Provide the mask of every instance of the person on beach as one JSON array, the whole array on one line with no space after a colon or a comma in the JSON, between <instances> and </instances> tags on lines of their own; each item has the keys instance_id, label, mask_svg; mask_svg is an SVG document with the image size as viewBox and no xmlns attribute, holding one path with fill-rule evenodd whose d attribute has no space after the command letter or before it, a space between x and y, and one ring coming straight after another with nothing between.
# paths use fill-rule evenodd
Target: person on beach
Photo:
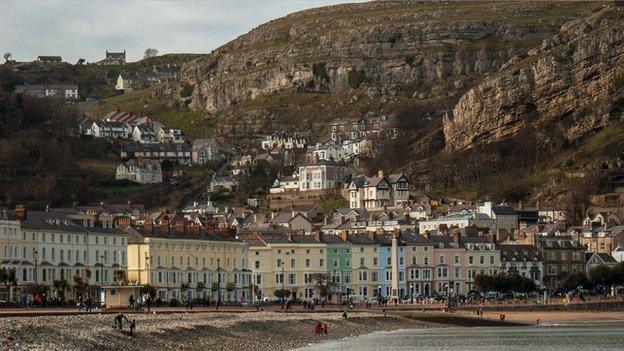
<instances>
[{"instance_id":1,"label":"person on beach","mask_svg":"<svg viewBox=\"0 0 624 351\"><path fill-rule=\"evenodd\" d=\"M115 318L115 328L121 330L123 330L123 322L124 318L128 323L130 321L121 313L119 313Z\"/></svg>"},{"instance_id":2,"label":"person on beach","mask_svg":"<svg viewBox=\"0 0 624 351\"><path fill-rule=\"evenodd\" d=\"M385 306L383 307L382 308L382 313L385 318L387 315L387 311Z\"/></svg>"},{"instance_id":3,"label":"person on beach","mask_svg":"<svg viewBox=\"0 0 624 351\"><path fill-rule=\"evenodd\" d=\"M313 328L313 331L315 335L319 335L321 332L321 322L317 322L317 324L316 322Z\"/></svg>"},{"instance_id":4,"label":"person on beach","mask_svg":"<svg viewBox=\"0 0 624 351\"><path fill-rule=\"evenodd\" d=\"M133 336L134 336L134 332L136 327L136 324L135 319L133 319L130 324L130 335Z\"/></svg>"},{"instance_id":5,"label":"person on beach","mask_svg":"<svg viewBox=\"0 0 624 351\"><path fill-rule=\"evenodd\" d=\"M152 302L151 296L147 296L146 301L145 299L146 308L147 306L147 311L150 312L150 310Z\"/></svg>"},{"instance_id":6,"label":"person on beach","mask_svg":"<svg viewBox=\"0 0 624 351\"><path fill-rule=\"evenodd\" d=\"M321 328L322 334L326 336L327 334L328 336L328 325L324 322L321 323Z\"/></svg>"},{"instance_id":7,"label":"person on beach","mask_svg":"<svg viewBox=\"0 0 624 351\"><path fill-rule=\"evenodd\" d=\"M345 311L343 311L342 316L343 319L347 319L348 317L347 312Z\"/></svg>"}]
</instances>

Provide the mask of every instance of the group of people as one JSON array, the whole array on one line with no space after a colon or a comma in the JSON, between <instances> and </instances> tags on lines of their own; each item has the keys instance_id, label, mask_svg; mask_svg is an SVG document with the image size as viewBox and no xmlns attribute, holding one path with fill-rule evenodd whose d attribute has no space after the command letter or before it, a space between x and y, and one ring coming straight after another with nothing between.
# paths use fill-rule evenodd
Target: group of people
<instances>
[{"instance_id":1,"label":"group of people","mask_svg":"<svg viewBox=\"0 0 624 351\"><path fill-rule=\"evenodd\" d=\"M84 311L88 312L92 311L93 307L93 303L91 297L87 297L86 299L79 299L78 304L77 302L78 311L80 311L84 309Z\"/></svg>"},{"instance_id":2,"label":"group of people","mask_svg":"<svg viewBox=\"0 0 624 351\"><path fill-rule=\"evenodd\" d=\"M313 330L314 334L317 335L327 335L328 333L328 327L327 323L319 321L320 322L315 323Z\"/></svg>"},{"instance_id":3,"label":"group of people","mask_svg":"<svg viewBox=\"0 0 624 351\"><path fill-rule=\"evenodd\" d=\"M128 307L130 309L142 310L144 306L146 307L148 312L150 311L152 303L152 299L150 295L145 295L141 294L140 296L135 297L132 293L129 297L128 302L129 302Z\"/></svg>"},{"instance_id":4,"label":"group of people","mask_svg":"<svg viewBox=\"0 0 624 351\"><path fill-rule=\"evenodd\" d=\"M133 318L131 322L126 316L121 313L119 313L115 318L115 329L117 329L121 331L123 331L123 320L124 320L129 323L130 323L129 328L129 332L131 336L133 336L136 328L136 322Z\"/></svg>"}]
</instances>

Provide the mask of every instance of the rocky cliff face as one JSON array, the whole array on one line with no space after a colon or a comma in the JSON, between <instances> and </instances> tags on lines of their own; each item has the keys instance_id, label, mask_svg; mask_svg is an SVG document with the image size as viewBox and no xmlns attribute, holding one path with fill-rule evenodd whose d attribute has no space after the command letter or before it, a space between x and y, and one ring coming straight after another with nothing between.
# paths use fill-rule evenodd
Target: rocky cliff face
<instances>
[{"instance_id":1,"label":"rocky cliff face","mask_svg":"<svg viewBox=\"0 0 624 351\"><path fill-rule=\"evenodd\" d=\"M556 142L555 138L563 138L567 142L572 142L622 119L624 76L624 7L608 7L585 18L580 18L565 24L557 34L544 40L541 45L530 51L525 59L510 62L498 72L489 76L482 82L463 95L453 110L453 117L444 121L444 132L447 150L469 149L477 145L495 142L517 135L521 131L532 130L539 135L543 143Z\"/></svg>"},{"instance_id":2,"label":"rocky cliff face","mask_svg":"<svg viewBox=\"0 0 624 351\"><path fill-rule=\"evenodd\" d=\"M559 31L562 24L595 8L598 4L574 3L470 3L374 2L327 7L300 12L264 24L204 57L184 65L179 81L160 88L158 93L161 97L177 99L185 86L193 87L188 106L215 116L230 108L263 97L294 93L338 94L360 92L371 98L391 99L401 96L414 100L450 97L463 92L482 76L497 71L509 60L526 56L528 50ZM260 113L256 111L244 111L243 115L256 116Z\"/></svg>"}]
</instances>

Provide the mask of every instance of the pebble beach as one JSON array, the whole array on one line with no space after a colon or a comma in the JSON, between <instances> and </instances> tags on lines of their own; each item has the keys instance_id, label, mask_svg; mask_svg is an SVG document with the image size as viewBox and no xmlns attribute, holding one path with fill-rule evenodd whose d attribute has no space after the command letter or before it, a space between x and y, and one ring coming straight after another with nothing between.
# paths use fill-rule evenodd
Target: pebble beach
<instances>
[{"instance_id":1,"label":"pebble beach","mask_svg":"<svg viewBox=\"0 0 624 351\"><path fill-rule=\"evenodd\" d=\"M341 319L341 313L291 313L257 312L255 313L181 313L159 314L131 314L126 316L130 319L136 319L137 328L135 336L114 329L114 314L104 314L25 317L8 317L0 318L0 350L168 350L191 349L218 350L288 350L316 343L380 331L435 327L440 325L396 316L385 316L369 313L354 313L345 320ZM320 319L329 325L329 332L327 336L318 336L313 334L313 324Z\"/></svg>"}]
</instances>

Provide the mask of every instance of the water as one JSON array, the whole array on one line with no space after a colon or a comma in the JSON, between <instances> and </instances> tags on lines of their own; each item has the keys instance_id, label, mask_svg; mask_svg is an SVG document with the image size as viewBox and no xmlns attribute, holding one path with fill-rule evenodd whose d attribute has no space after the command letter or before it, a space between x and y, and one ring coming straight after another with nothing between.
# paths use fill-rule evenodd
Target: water
<instances>
[{"instance_id":1,"label":"water","mask_svg":"<svg viewBox=\"0 0 624 351\"><path fill-rule=\"evenodd\" d=\"M424 351L469 350L508 351L515 350L537 350L541 351L562 350L578 350L587 351L610 350L624 350L624 324L598 324L599 325L565 326L502 327L452 328L444 328L413 330L402 330L390 332L379 332L358 337L348 338L343 340L328 342L298 349L295 351L335 351L346 350L369 351L387 350L400 351L415 350Z\"/></svg>"}]
</instances>

